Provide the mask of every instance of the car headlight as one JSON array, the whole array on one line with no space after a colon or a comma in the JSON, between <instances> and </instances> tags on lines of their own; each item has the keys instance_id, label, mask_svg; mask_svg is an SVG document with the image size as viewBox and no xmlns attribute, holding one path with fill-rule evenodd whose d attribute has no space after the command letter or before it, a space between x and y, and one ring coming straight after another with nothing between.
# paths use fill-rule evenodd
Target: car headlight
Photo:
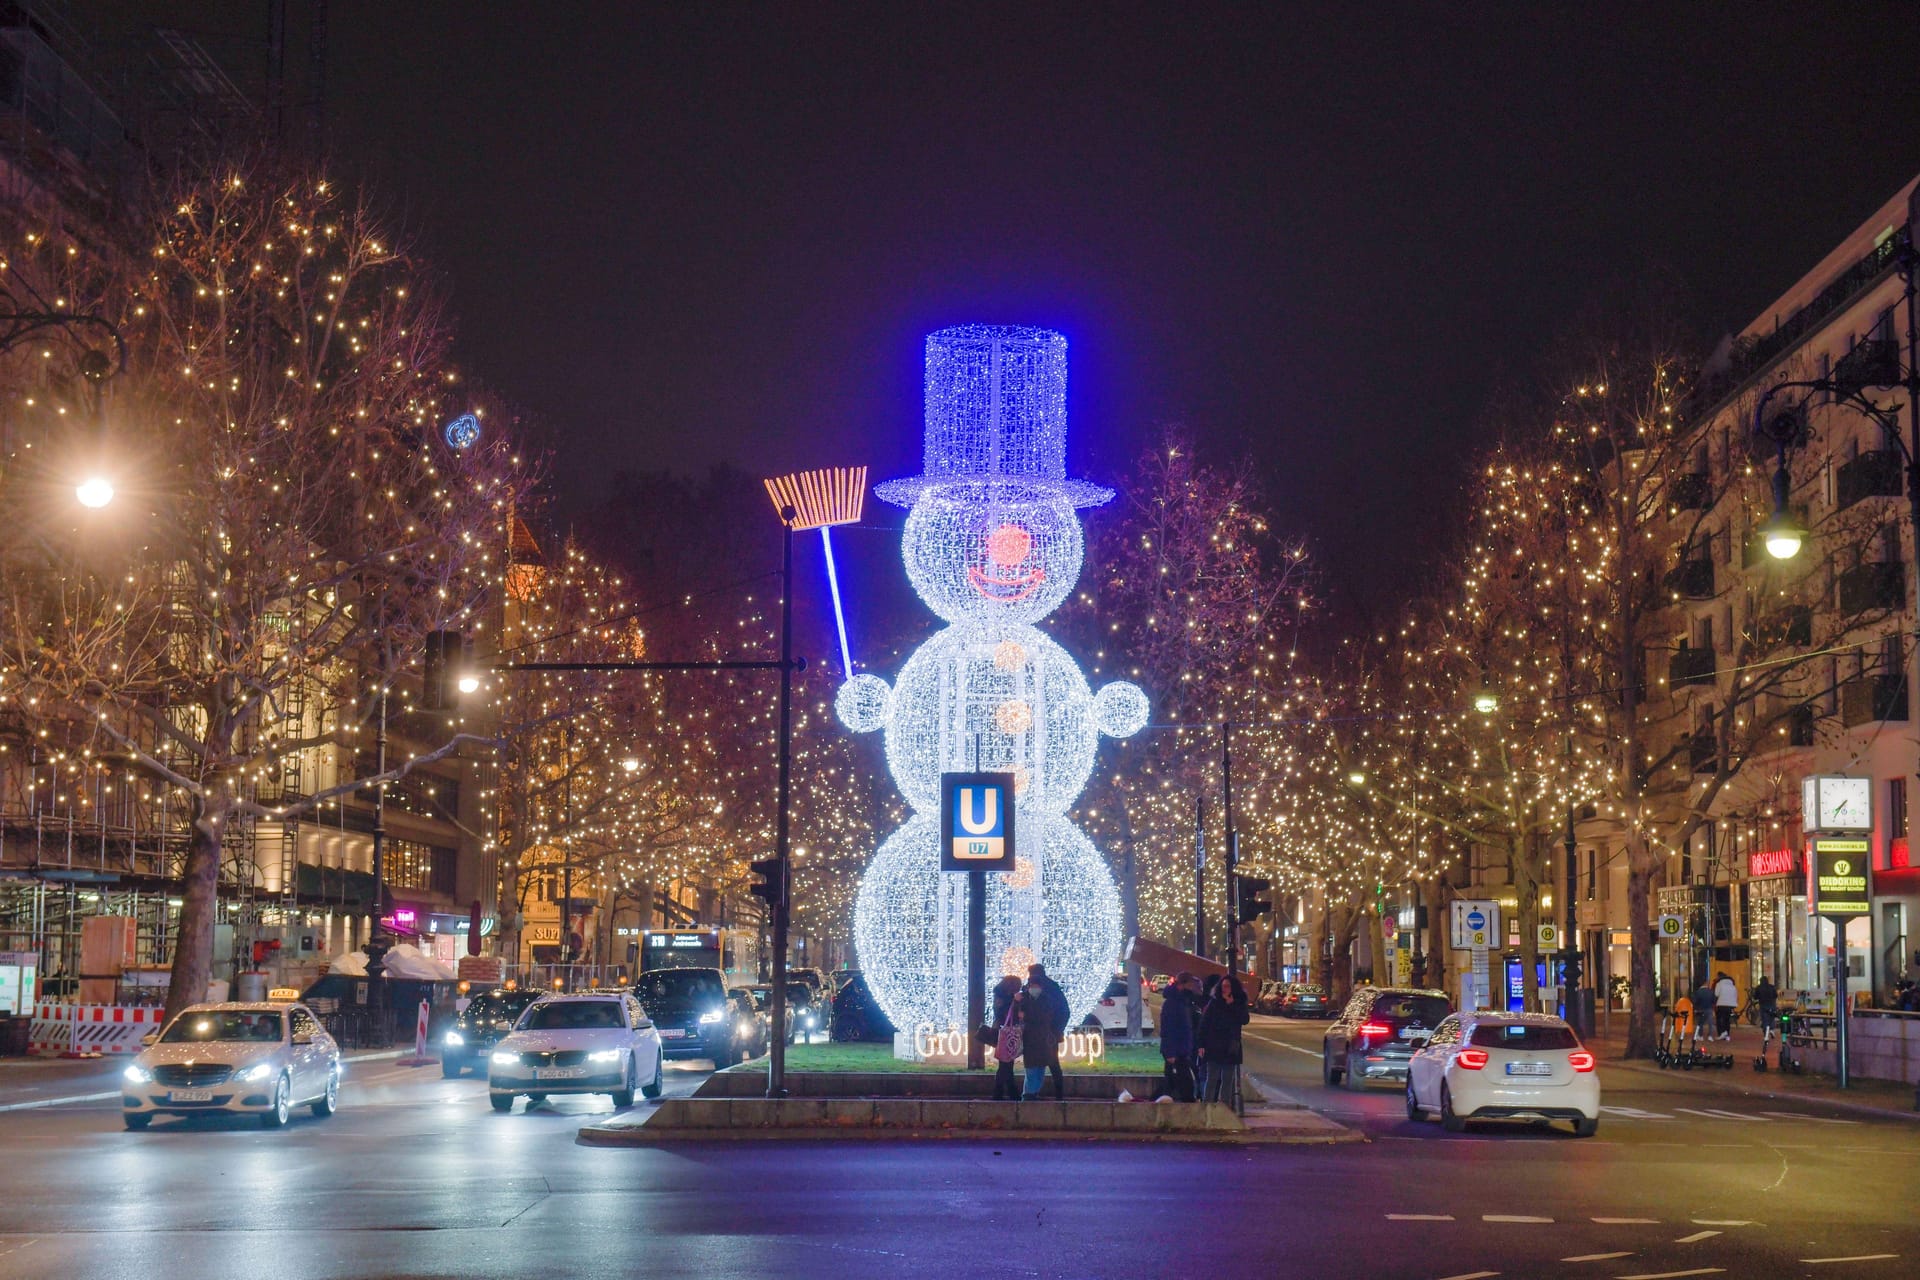
<instances>
[{"instance_id":1,"label":"car headlight","mask_svg":"<svg viewBox=\"0 0 1920 1280\"><path fill-rule=\"evenodd\" d=\"M444 1037L444 1044L455 1047L462 1046L466 1043L465 1038L456 1030L449 1030Z\"/></svg>"},{"instance_id":2,"label":"car headlight","mask_svg":"<svg viewBox=\"0 0 1920 1280\"><path fill-rule=\"evenodd\" d=\"M587 1056L590 1062L602 1063L618 1061L623 1055L623 1051L615 1049L594 1051Z\"/></svg>"},{"instance_id":3,"label":"car headlight","mask_svg":"<svg viewBox=\"0 0 1920 1280\"><path fill-rule=\"evenodd\" d=\"M814 1025L815 1021L815 1014L808 1013L803 1016L803 1023L808 1026Z\"/></svg>"},{"instance_id":4,"label":"car headlight","mask_svg":"<svg viewBox=\"0 0 1920 1280\"><path fill-rule=\"evenodd\" d=\"M520 1055L516 1052L493 1052L490 1057L491 1064L506 1066L518 1065L520 1061Z\"/></svg>"},{"instance_id":5,"label":"car headlight","mask_svg":"<svg viewBox=\"0 0 1920 1280\"><path fill-rule=\"evenodd\" d=\"M141 1084L152 1081L152 1071L137 1065L128 1065L123 1072L123 1078L130 1083Z\"/></svg>"},{"instance_id":6,"label":"car headlight","mask_svg":"<svg viewBox=\"0 0 1920 1280\"><path fill-rule=\"evenodd\" d=\"M249 1067L239 1073L237 1078L243 1081L256 1081L266 1079L274 1073L274 1065L269 1062L260 1062Z\"/></svg>"},{"instance_id":7,"label":"car headlight","mask_svg":"<svg viewBox=\"0 0 1920 1280\"><path fill-rule=\"evenodd\" d=\"M702 1024L711 1024L718 1023L724 1020L726 1016L725 1011L716 1009L701 1014L698 1021Z\"/></svg>"}]
</instances>

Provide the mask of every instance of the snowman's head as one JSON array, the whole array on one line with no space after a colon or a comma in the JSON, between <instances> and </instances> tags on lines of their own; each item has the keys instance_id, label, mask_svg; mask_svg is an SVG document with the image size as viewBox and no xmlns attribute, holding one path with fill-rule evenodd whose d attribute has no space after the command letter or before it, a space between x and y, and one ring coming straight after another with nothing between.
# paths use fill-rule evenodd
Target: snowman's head
<instances>
[{"instance_id":1,"label":"snowman's head","mask_svg":"<svg viewBox=\"0 0 1920 1280\"><path fill-rule=\"evenodd\" d=\"M902 549L911 582L930 608L946 621L983 620L1031 623L1049 614L1065 599L1077 581L1084 550L1083 532L1069 498L1049 488L995 483L933 485L922 492L909 510Z\"/></svg>"}]
</instances>

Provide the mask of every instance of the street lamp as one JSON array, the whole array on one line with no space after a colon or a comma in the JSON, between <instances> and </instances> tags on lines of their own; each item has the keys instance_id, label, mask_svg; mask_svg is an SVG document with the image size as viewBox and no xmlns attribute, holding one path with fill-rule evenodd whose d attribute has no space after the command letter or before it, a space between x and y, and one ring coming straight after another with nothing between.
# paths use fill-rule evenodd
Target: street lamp
<instances>
[{"instance_id":1,"label":"street lamp","mask_svg":"<svg viewBox=\"0 0 1920 1280\"><path fill-rule=\"evenodd\" d=\"M90 509L101 509L111 503L115 496L115 488L109 479L99 475L94 475L86 478L75 487L75 498L84 506Z\"/></svg>"},{"instance_id":2,"label":"street lamp","mask_svg":"<svg viewBox=\"0 0 1920 1280\"><path fill-rule=\"evenodd\" d=\"M1347 775L1347 782L1354 787L1364 787L1367 782L1367 774L1358 770L1354 770Z\"/></svg>"},{"instance_id":3,"label":"street lamp","mask_svg":"<svg viewBox=\"0 0 1920 1280\"><path fill-rule=\"evenodd\" d=\"M1472 705L1475 711L1484 716L1490 716L1499 709L1500 701L1497 692L1488 684L1483 675L1479 686L1472 698Z\"/></svg>"},{"instance_id":4,"label":"street lamp","mask_svg":"<svg viewBox=\"0 0 1920 1280\"><path fill-rule=\"evenodd\" d=\"M621 762L621 766L624 771L629 774L635 774L639 772L641 765L641 761L636 757L631 756L624 758Z\"/></svg>"}]
</instances>

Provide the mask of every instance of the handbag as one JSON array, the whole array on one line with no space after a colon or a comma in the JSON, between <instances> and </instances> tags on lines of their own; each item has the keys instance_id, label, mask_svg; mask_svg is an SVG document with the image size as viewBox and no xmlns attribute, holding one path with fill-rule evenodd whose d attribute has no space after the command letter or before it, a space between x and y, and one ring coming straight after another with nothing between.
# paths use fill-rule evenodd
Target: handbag
<instances>
[{"instance_id":1,"label":"handbag","mask_svg":"<svg viewBox=\"0 0 1920 1280\"><path fill-rule=\"evenodd\" d=\"M998 1032L991 1023L982 1023L974 1029L973 1038L975 1042L988 1047L996 1047L998 1042Z\"/></svg>"},{"instance_id":2,"label":"handbag","mask_svg":"<svg viewBox=\"0 0 1920 1280\"><path fill-rule=\"evenodd\" d=\"M998 1030L997 1041L994 1055L997 1062L1012 1063L1021 1051L1021 1026L1013 1020L1013 1013L1010 1009L1006 1020Z\"/></svg>"}]
</instances>

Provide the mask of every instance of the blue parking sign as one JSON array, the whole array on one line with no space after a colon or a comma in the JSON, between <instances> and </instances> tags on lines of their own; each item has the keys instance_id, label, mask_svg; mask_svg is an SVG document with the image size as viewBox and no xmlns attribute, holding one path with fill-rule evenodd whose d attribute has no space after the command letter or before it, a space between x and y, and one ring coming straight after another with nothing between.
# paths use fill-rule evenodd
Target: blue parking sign
<instances>
[{"instance_id":1,"label":"blue parking sign","mask_svg":"<svg viewBox=\"0 0 1920 1280\"><path fill-rule=\"evenodd\" d=\"M941 869L949 871L1011 871L1015 865L1015 779L1011 773L945 773L941 780Z\"/></svg>"}]
</instances>

